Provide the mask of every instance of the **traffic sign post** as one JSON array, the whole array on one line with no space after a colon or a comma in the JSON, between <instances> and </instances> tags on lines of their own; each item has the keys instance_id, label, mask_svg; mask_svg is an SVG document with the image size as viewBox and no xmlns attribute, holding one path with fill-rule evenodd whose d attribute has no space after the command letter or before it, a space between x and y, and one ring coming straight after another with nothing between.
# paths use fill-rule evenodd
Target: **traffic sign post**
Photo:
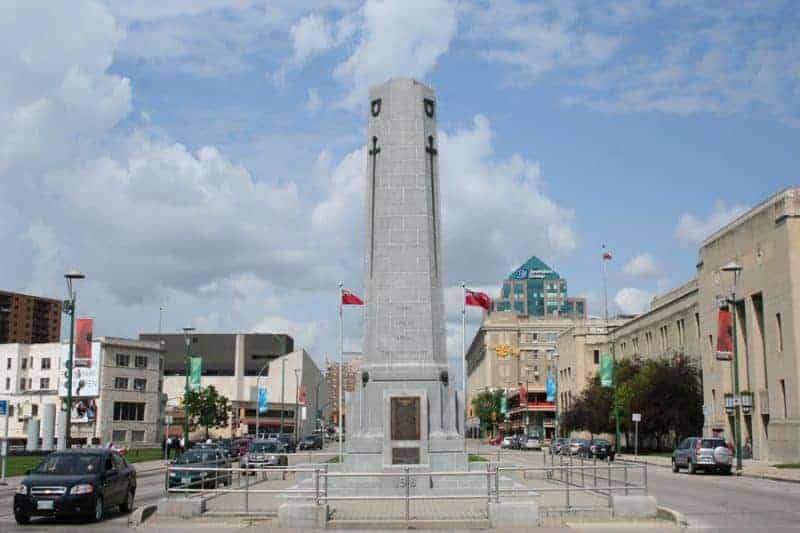
<instances>
[{"instance_id":1,"label":"traffic sign post","mask_svg":"<svg viewBox=\"0 0 800 533\"><path fill-rule=\"evenodd\" d=\"M638 424L641 420L641 413L632 413L632 420L635 426L635 457L638 457Z\"/></svg>"},{"instance_id":2,"label":"traffic sign post","mask_svg":"<svg viewBox=\"0 0 800 533\"><path fill-rule=\"evenodd\" d=\"M7 485L6 476L6 464L8 452L8 437L9 425L8 404L8 400L0 400L0 415L3 415L5 420L4 427L4 434L2 442L2 446L0 449L0 455L2 456L2 460L0 484Z\"/></svg>"}]
</instances>

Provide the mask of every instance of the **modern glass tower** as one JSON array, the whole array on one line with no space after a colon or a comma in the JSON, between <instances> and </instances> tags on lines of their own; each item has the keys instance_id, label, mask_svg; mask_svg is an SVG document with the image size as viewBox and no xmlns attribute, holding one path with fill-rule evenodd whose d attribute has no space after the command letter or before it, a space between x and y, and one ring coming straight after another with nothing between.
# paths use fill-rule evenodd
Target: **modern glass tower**
<instances>
[{"instance_id":1,"label":"modern glass tower","mask_svg":"<svg viewBox=\"0 0 800 533\"><path fill-rule=\"evenodd\" d=\"M496 311L513 312L521 316L586 318L586 303L585 298L572 298L567 296L567 280L560 277L560 275L536 256L533 256L507 277L504 281L501 294L496 303Z\"/></svg>"}]
</instances>

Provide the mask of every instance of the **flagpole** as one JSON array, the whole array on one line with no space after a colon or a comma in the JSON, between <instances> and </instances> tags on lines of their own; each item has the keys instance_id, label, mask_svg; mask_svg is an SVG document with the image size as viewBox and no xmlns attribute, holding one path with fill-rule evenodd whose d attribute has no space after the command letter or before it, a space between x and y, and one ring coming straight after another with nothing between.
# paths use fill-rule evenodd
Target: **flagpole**
<instances>
[{"instance_id":1,"label":"flagpole","mask_svg":"<svg viewBox=\"0 0 800 533\"><path fill-rule=\"evenodd\" d=\"M338 380L338 436L339 462L342 463L343 459L342 433L343 429L342 424L342 413L343 381L342 377L343 369L343 307L342 303L343 291L343 282L339 281L339 297L338 301L339 311L339 357Z\"/></svg>"},{"instance_id":2,"label":"flagpole","mask_svg":"<svg viewBox=\"0 0 800 533\"><path fill-rule=\"evenodd\" d=\"M467 451L466 411L467 389L467 360L465 336L466 314L466 285L463 281L461 285L462 287L462 388L463 398L462 413L463 411L462 419L463 421L462 428L464 439L464 450Z\"/></svg>"},{"instance_id":3,"label":"flagpole","mask_svg":"<svg viewBox=\"0 0 800 533\"><path fill-rule=\"evenodd\" d=\"M605 245L603 245L603 254L601 255L602 271L603 282L604 298L604 318L606 329L608 328L608 301L607 280L607 276L605 252Z\"/></svg>"}]
</instances>

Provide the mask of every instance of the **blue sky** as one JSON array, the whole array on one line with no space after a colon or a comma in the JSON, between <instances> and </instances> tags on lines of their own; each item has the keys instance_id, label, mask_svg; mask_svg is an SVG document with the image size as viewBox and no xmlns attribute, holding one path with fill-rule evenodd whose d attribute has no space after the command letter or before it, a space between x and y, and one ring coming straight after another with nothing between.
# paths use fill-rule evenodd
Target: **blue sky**
<instances>
[{"instance_id":1,"label":"blue sky","mask_svg":"<svg viewBox=\"0 0 800 533\"><path fill-rule=\"evenodd\" d=\"M615 254L608 281L612 311L641 312L652 295L692 277L698 244L710 232L776 191L796 184L800 145L800 12L794 2L530 2L366 1L293 2L236 0L101 2L82 0L73 3L12 1L0 6L0 58L7 67L0 75L0 118L9 126L0 133L0 249L9 250L0 267L3 288L63 297L61 273L74 266L90 277L80 288L80 310L96 319L97 334L132 335L157 328L159 305L166 304L165 327L173 331L188 323L208 331L288 331L320 361L336 352L336 282L361 290L363 244L365 95L369 86L395 76L417 77L436 88L439 103L448 314L448 356L460 356L458 280L495 292L502 278L531 255L538 255L569 280L570 293L587 295L591 313L601 314L599 245L606 241ZM360 345L358 311L349 312L347 346Z\"/></svg>"}]
</instances>

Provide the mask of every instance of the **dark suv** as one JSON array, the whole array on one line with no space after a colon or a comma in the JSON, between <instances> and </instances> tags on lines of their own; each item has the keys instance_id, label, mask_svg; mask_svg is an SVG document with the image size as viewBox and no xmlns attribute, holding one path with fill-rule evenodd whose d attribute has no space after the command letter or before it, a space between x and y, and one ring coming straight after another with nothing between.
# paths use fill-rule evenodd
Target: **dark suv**
<instances>
[{"instance_id":1,"label":"dark suv","mask_svg":"<svg viewBox=\"0 0 800 533\"><path fill-rule=\"evenodd\" d=\"M108 449L76 449L56 452L48 456L22 480L16 491L13 509L15 519L20 525L28 524L33 516L57 516L82 515L93 521L101 520L107 508L118 505L121 511L128 512L133 509L136 486L136 470L118 453Z\"/></svg>"}]
</instances>

